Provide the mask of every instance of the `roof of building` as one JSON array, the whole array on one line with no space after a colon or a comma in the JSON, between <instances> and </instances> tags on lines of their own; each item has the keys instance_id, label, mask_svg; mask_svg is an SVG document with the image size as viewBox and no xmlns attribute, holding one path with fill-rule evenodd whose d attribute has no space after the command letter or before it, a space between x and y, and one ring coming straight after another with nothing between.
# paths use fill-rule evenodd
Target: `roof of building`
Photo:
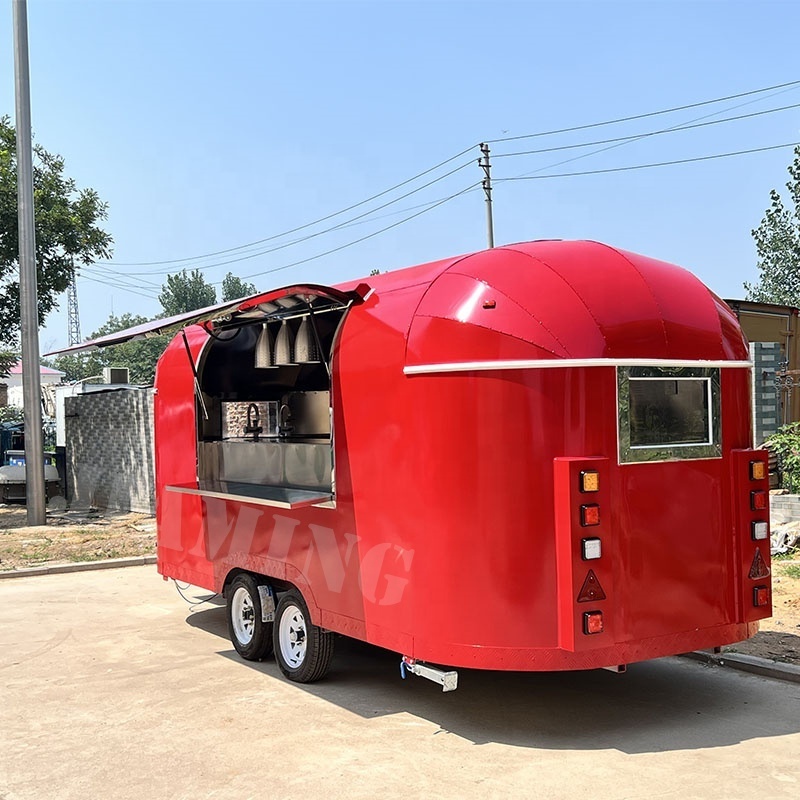
<instances>
[{"instance_id":1,"label":"roof of building","mask_svg":"<svg viewBox=\"0 0 800 800\"><path fill-rule=\"evenodd\" d=\"M40 374L45 375L58 375L63 376L67 373L59 370L50 368L42 365L40 368ZM20 360L15 365L10 368L9 373L11 375L22 375L22 361Z\"/></svg>"}]
</instances>

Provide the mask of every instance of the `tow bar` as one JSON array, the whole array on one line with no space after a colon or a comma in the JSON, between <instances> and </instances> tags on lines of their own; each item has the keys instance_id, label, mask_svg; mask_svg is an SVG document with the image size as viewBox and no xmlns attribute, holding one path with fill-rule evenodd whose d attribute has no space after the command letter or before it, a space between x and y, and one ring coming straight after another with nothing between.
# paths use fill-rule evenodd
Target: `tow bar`
<instances>
[{"instance_id":1,"label":"tow bar","mask_svg":"<svg viewBox=\"0 0 800 800\"><path fill-rule=\"evenodd\" d=\"M441 685L443 692L447 692L456 690L458 685L458 671L446 671L417 662L415 659L403 655L400 665L400 669L401 677L405 680L407 672L427 679Z\"/></svg>"}]
</instances>

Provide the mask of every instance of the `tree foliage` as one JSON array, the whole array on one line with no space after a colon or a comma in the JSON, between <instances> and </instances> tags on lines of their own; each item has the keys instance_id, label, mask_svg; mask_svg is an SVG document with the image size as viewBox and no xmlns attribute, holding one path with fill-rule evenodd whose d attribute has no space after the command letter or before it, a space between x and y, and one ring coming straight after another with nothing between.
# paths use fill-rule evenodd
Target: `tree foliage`
<instances>
[{"instance_id":1,"label":"tree foliage","mask_svg":"<svg viewBox=\"0 0 800 800\"><path fill-rule=\"evenodd\" d=\"M130 368L130 383L146 385L152 384L154 379L156 363L169 341L170 336L160 336L151 338L129 342L85 353L60 355L53 359L52 366L65 372L67 381L74 381L101 375L104 367L117 366ZM111 315L103 326L89 336L90 340L148 322L147 317L124 314L118 317Z\"/></svg>"},{"instance_id":2,"label":"tree foliage","mask_svg":"<svg viewBox=\"0 0 800 800\"><path fill-rule=\"evenodd\" d=\"M773 189L770 193L771 204L760 224L752 233L756 244L758 259L759 281L755 284L744 283L748 300L800 306L800 145L795 149L793 162L788 169L791 178L786 185L789 192L789 206L785 205L779 192Z\"/></svg>"},{"instance_id":3,"label":"tree foliage","mask_svg":"<svg viewBox=\"0 0 800 800\"><path fill-rule=\"evenodd\" d=\"M207 282L201 272L197 269L189 272L185 269L173 275L168 275L160 293L158 299L167 317L184 313L211 305L216 302L216 292L213 286Z\"/></svg>"},{"instance_id":4,"label":"tree foliage","mask_svg":"<svg viewBox=\"0 0 800 800\"><path fill-rule=\"evenodd\" d=\"M19 355L17 352L12 350L0 349L0 380L8 376L11 368L19 359Z\"/></svg>"},{"instance_id":5,"label":"tree foliage","mask_svg":"<svg viewBox=\"0 0 800 800\"><path fill-rule=\"evenodd\" d=\"M257 290L254 284L246 282L229 272L228 272L222 282L222 296L221 298L222 302L227 302L250 296L256 294Z\"/></svg>"},{"instance_id":6,"label":"tree foliage","mask_svg":"<svg viewBox=\"0 0 800 800\"><path fill-rule=\"evenodd\" d=\"M64 159L35 144L33 170L37 280L40 325L51 310L56 307L58 298L68 286L76 269L111 255L112 237L96 224L107 217L107 208L93 189L77 190L75 180L64 176ZM9 117L0 117L0 341L13 345L17 343L20 327L18 254L19 250L17 206L16 135Z\"/></svg>"}]
</instances>

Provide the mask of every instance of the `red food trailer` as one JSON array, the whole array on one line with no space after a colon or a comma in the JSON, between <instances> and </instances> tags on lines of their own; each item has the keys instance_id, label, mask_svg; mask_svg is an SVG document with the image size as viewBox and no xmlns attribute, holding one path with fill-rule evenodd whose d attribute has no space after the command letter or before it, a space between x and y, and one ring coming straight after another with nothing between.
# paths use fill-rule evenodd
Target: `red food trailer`
<instances>
[{"instance_id":1,"label":"red food trailer","mask_svg":"<svg viewBox=\"0 0 800 800\"><path fill-rule=\"evenodd\" d=\"M159 572L225 595L232 644L245 659L262 659L273 653L285 676L300 683L319 679L330 665L335 633L354 637L398 652L403 668L455 689L458 667L498 670L622 669L631 662L732 643L750 637L771 611L766 454L751 448L751 367L746 343L732 311L689 271L593 242L539 241L495 248L333 287L294 285L125 332L128 338L185 324L157 365L155 410Z\"/></svg>"}]
</instances>

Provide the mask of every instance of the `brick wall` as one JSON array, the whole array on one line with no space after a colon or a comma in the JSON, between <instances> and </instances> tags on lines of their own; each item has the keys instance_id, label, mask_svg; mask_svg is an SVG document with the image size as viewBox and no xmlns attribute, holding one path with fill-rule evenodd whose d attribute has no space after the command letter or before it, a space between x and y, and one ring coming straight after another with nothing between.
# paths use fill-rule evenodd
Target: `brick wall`
<instances>
[{"instance_id":1,"label":"brick wall","mask_svg":"<svg viewBox=\"0 0 800 800\"><path fill-rule=\"evenodd\" d=\"M752 342L750 346L750 354L754 364L753 399L753 414L754 444L759 447L771 434L776 432L781 423L781 412L780 401L775 384L775 375L782 357L780 344L769 342Z\"/></svg>"},{"instance_id":2,"label":"brick wall","mask_svg":"<svg viewBox=\"0 0 800 800\"><path fill-rule=\"evenodd\" d=\"M155 513L154 445L153 440L153 389L89 393L65 398L65 422L67 499L73 507L87 507Z\"/></svg>"}]
</instances>

